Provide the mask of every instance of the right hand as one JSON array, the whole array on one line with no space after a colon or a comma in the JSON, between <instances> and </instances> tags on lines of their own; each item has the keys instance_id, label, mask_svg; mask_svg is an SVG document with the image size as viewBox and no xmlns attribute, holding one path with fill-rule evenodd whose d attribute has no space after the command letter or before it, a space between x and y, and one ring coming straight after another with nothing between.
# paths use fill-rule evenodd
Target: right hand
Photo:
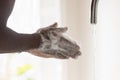
<instances>
[{"instance_id":1,"label":"right hand","mask_svg":"<svg viewBox=\"0 0 120 80\"><path fill-rule=\"evenodd\" d=\"M41 40L41 44L40 44L39 48L31 50L29 51L32 52L34 55L45 57L49 58L47 57L54 58L63 59L67 59L71 57L71 58L75 58L79 56L81 53L79 50L80 48L76 43L70 40L65 37L64 38L63 32L64 34L67 30L66 26L65 28L58 28L56 27L58 26L56 22L55 24L51 25L48 27L44 28L40 28L37 32L40 36L42 41Z\"/></svg>"}]
</instances>

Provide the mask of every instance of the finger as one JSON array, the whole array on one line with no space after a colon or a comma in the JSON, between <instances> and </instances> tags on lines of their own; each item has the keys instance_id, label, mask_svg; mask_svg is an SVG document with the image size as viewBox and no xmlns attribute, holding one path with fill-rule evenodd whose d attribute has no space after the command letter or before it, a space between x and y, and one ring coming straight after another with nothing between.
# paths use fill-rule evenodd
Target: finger
<instances>
[{"instance_id":1,"label":"finger","mask_svg":"<svg viewBox=\"0 0 120 80\"><path fill-rule=\"evenodd\" d=\"M72 57L73 58L75 59L76 58L81 55L81 52L79 51L75 53L74 53Z\"/></svg>"},{"instance_id":2,"label":"finger","mask_svg":"<svg viewBox=\"0 0 120 80\"><path fill-rule=\"evenodd\" d=\"M31 49L33 50L29 50L28 52L35 56L47 58L49 58L53 56L43 53L36 49Z\"/></svg>"},{"instance_id":3,"label":"finger","mask_svg":"<svg viewBox=\"0 0 120 80\"><path fill-rule=\"evenodd\" d=\"M82 55L83 54L79 51L76 55L75 53L75 58L77 58L77 57Z\"/></svg>"},{"instance_id":4,"label":"finger","mask_svg":"<svg viewBox=\"0 0 120 80\"><path fill-rule=\"evenodd\" d=\"M66 56L66 53L62 51L58 50L46 50L45 53L46 53L53 56L54 58L63 59L68 59L70 57Z\"/></svg>"},{"instance_id":5,"label":"finger","mask_svg":"<svg viewBox=\"0 0 120 80\"><path fill-rule=\"evenodd\" d=\"M57 50L57 52L55 56L56 56L56 58L64 59L68 59L69 57L66 52L59 50Z\"/></svg>"},{"instance_id":6,"label":"finger","mask_svg":"<svg viewBox=\"0 0 120 80\"><path fill-rule=\"evenodd\" d=\"M47 27L41 28L36 31L38 33L40 33L42 31L55 30L53 29L58 27L58 23L56 21L54 24L50 25Z\"/></svg>"},{"instance_id":7,"label":"finger","mask_svg":"<svg viewBox=\"0 0 120 80\"><path fill-rule=\"evenodd\" d=\"M81 49L80 48L79 45L78 45L74 42L69 39L68 39L63 36L62 36L59 41L59 46L62 47L68 46L69 48L69 46L74 49L77 50Z\"/></svg>"},{"instance_id":8,"label":"finger","mask_svg":"<svg viewBox=\"0 0 120 80\"><path fill-rule=\"evenodd\" d=\"M68 47L63 49L66 51L66 55L73 58L77 56L78 56L79 52L79 51L72 49Z\"/></svg>"},{"instance_id":9,"label":"finger","mask_svg":"<svg viewBox=\"0 0 120 80\"><path fill-rule=\"evenodd\" d=\"M64 33L69 29L66 27L62 28L57 28L54 30L52 31L59 34Z\"/></svg>"},{"instance_id":10,"label":"finger","mask_svg":"<svg viewBox=\"0 0 120 80\"><path fill-rule=\"evenodd\" d=\"M74 42L65 38L66 37L61 37L58 43L60 44L58 44L60 48L64 49L67 53L67 55L73 58L75 58L80 55L81 55L80 50L79 52L80 47Z\"/></svg>"},{"instance_id":11,"label":"finger","mask_svg":"<svg viewBox=\"0 0 120 80\"><path fill-rule=\"evenodd\" d=\"M70 58L61 54L57 54L55 57L55 58L62 59L67 59Z\"/></svg>"},{"instance_id":12,"label":"finger","mask_svg":"<svg viewBox=\"0 0 120 80\"><path fill-rule=\"evenodd\" d=\"M47 27L48 29L53 28L57 28L58 27L58 23L56 22L52 24Z\"/></svg>"},{"instance_id":13,"label":"finger","mask_svg":"<svg viewBox=\"0 0 120 80\"><path fill-rule=\"evenodd\" d=\"M57 28L58 27L58 23L56 21L55 23L49 26L49 27L53 28Z\"/></svg>"},{"instance_id":14,"label":"finger","mask_svg":"<svg viewBox=\"0 0 120 80\"><path fill-rule=\"evenodd\" d=\"M80 54L80 53L79 49L75 47L72 45L67 44L64 42L60 43L59 42L59 47L63 49L63 50L67 52L67 55L74 58L75 56L79 56Z\"/></svg>"}]
</instances>

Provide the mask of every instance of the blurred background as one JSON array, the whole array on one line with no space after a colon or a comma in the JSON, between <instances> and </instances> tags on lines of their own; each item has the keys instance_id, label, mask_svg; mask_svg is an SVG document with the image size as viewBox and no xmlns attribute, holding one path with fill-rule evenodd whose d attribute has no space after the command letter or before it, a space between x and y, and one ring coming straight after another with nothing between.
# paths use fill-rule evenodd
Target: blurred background
<instances>
[{"instance_id":1,"label":"blurred background","mask_svg":"<svg viewBox=\"0 0 120 80\"><path fill-rule=\"evenodd\" d=\"M62 27L67 26L69 30L68 30L67 34L80 45L82 54L78 59L74 60L73 59L65 60L52 59L48 59L37 57L25 52L20 53L6 54L1 54L0 57L0 80L120 80L119 73L120 75L120 58L119 60L120 52L120 41L119 43L120 35L120 27L119 29L120 21L120 15L119 17L120 11L120 1L118 0L99 0L98 11L98 21L97 25L94 25L90 24L90 12L91 0L16 0L16 3L13 11L8 21L8 26L14 30L20 33L34 33L37 29L48 26L49 25L55 22L58 22L59 26Z\"/></svg>"}]
</instances>

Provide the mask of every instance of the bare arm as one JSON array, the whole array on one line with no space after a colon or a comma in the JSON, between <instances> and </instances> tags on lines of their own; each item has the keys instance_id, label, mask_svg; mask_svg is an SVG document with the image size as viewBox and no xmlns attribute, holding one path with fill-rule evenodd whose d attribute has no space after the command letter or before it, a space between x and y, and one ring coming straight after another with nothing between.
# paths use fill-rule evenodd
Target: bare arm
<instances>
[{"instance_id":1,"label":"bare arm","mask_svg":"<svg viewBox=\"0 0 120 80\"><path fill-rule=\"evenodd\" d=\"M7 28L5 28L2 30L0 30L0 53L13 52L23 51L36 48L40 45L40 36L37 34L19 34L10 29L6 27Z\"/></svg>"},{"instance_id":2,"label":"bare arm","mask_svg":"<svg viewBox=\"0 0 120 80\"><path fill-rule=\"evenodd\" d=\"M6 26L7 20L9 16L10 15L14 5L15 0L0 0L0 53L8 53L12 52L27 51L33 54L34 55L41 57L49 57L62 59L66 59L71 58L69 57L75 58L81 54L79 50L79 46L75 43L67 39L63 36L63 33L67 31L67 28L57 28L57 23L54 24L42 29L38 30L38 32L33 34L21 34L16 32L12 30Z\"/></svg>"},{"instance_id":3,"label":"bare arm","mask_svg":"<svg viewBox=\"0 0 120 80\"><path fill-rule=\"evenodd\" d=\"M37 34L20 34L12 30L6 26L7 21L11 13L14 6L15 0L0 0L0 53L4 53L13 52L23 51L36 48L39 46L40 42L40 36Z\"/></svg>"}]
</instances>

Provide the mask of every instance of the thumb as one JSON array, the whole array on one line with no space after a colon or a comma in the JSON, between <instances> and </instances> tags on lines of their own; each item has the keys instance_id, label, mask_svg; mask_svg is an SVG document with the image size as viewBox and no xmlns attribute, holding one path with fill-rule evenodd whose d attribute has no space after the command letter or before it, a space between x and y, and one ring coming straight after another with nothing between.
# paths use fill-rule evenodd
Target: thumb
<instances>
[{"instance_id":1,"label":"thumb","mask_svg":"<svg viewBox=\"0 0 120 80\"><path fill-rule=\"evenodd\" d=\"M58 23L56 22L48 27L53 28L57 28L58 27Z\"/></svg>"},{"instance_id":2,"label":"thumb","mask_svg":"<svg viewBox=\"0 0 120 80\"><path fill-rule=\"evenodd\" d=\"M66 32L68 29L67 27L62 27L64 28L56 28L53 32L61 34Z\"/></svg>"}]
</instances>

